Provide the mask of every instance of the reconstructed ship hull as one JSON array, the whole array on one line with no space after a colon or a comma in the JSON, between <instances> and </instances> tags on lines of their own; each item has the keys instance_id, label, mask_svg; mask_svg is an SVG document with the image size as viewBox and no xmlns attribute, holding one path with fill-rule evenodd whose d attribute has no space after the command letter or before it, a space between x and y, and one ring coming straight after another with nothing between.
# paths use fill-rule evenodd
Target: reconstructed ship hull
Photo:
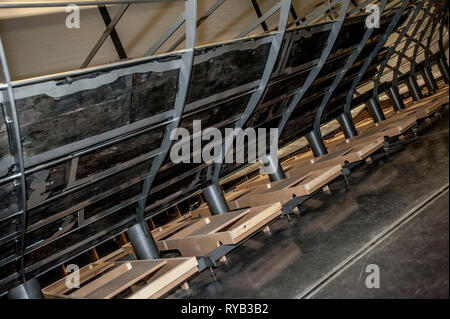
<instances>
[{"instance_id":1,"label":"reconstructed ship hull","mask_svg":"<svg viewBox=\"0 0 450 319\"><path fill-rule=\"evenodd\" d=\"M136 222L136 214L148 172L163 150L161 146L167 127L177 119L174 107L179 91L182 54L176 52L159 56L136 59L84 70L75 75L60 75L56 78L38 78L29 83L13 87L21 138L26 176L27 210L27 227L24 260L27 276L34 276L54 267L125 230ZM274 33L267 34L195 48L192 70L180 126L192 131L192 120L202 120L202 129L213 127L221 129L234 127L241 118L248 104L261 81L270 52ZM317 24L286 30L275 66L261 99L246 123L246 127L265 128L278 127L289 104L318 62L333 29L333 22ZM280 147L304 135L313 128L319 105L351 54L356 51L366 31L365 23L366 15L345 19L334 44L320 72L288 119L279 140ZM210 163L174 164L166 157L151 186L145 205L145 218L151 217L204 188L210 183ZM0 186L0 290L4 291L18 283L17 266L18 243L16 239L21 217L18 206L20 199L12 181ZM325 123L342 113L346 95L353 81L393 19L395 11L388 11L383 14L379 28L374 31L348 70L335 88L332 98L328 101L319 121ZM0 176L8 176L14 169L14 158L10 152L10 137L1 117L0 144ZM361 78L360 85L370 82L378 72L377 68L387 55L388 46L378 51ZM219 173L221 178L243 166L236 164L225 164ZM406 19L406 11L399 23L400 26Z\"/></svg>"}]
</instances>

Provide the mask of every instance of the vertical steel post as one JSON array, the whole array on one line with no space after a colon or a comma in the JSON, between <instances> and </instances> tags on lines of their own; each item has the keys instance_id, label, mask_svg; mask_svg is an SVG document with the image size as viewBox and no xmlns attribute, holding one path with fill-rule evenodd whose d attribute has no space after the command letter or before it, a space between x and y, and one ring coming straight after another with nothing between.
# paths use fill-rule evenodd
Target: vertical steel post
<instances>
[{"instance_id":1,"label":"vertical steel post","mask_svg":"<svg viewBox=\"0 0 450 319\"><path fill-rule=\"evenodd\" d=\"M424 97L423 96L417 81L417 79L413 76L412 75L407 78L407 84L410 94L415 101L419 100Z\"/></svg>"},{"instance_id":2,"label":"vertical steel post","mask_svg":"<svg viewBox=\"0 0 450 319\"><path fill-rule=\"evenodd\" d=\"M437 83L432 73L431 69L426 66L425 66L423 70L423 75L425 82L426 85L430 94L434 94L438 89Z\"/></svg>"},{"instance_id":3,"label":"vertical steel post","mask_svg":"<svg viewBox=\"0 0 450 319\"><path fill-rule=\"evenodd\" d=\"M366 102L366 104L375 123L384 121L385 120L385 116L383 112L377 99L373 97Z\"/></svg>"},{"instance_id":4,"label":"vertical steel post","mask_svg":"<svg viewBox=\"0 0 450 319\"><path fill-rule=\"evenodd\" d=\"M137 258L140 260L150 260L159 258L159 251L147 224L145 221L143 221L131 227L127 230L127 234L131 242L132 246Z\"/></svg>"},{"instance_id":5,"label":"vertical steel post","mask_svg":"<svg viewBox=\"0 0 450 319\"><path fill-rule=\"evenodd\" d=\"M312 150L315 157L317 157L322 156L328 154L328 152L322 139L320 135L316 130L311 130L306 136L306 138Z\"/></svg>"},{"instance_id":6,"label":"vertical steel post","mask_svg":"<svg viewBox=\"0 0 450 319\"><path fill-rule=\"evenodd\" d=\"M281 180L286 178L285 174L283 170L279 161L275 161L271 156L268 156L263 159L264 163L264 166L268 168L272 173L268 173L269 179L272 183L273 182Z\"/></svg>"},{"instance_id":7,"label":"vertical steel post","mask_svg":"<svg viewBox=\"0 0 450 319\"><path fill-rule=\"evenodd\" d=\"M348 139L354 137L358 135L354 124L351 118L344 112L337 117L337 119L346 138Z\"/></svg>"},{"instance_id":8,"label":"vertical steel post","mask_svg":"<svg viewBox=\"0 0 450 319\"><path fill-rule=\"evenodd\" d=\"M225 199L218 185L214 183L204 189L203 190L203 194L205 199L209 206L212 215L220 215L229 212L229 208Z\"/></svg>"},{"instance_id":9,"label":"vertical steel post","mask_svg":"<svg viewBox=\"0 0 450 319\"><path fill-rule=\"evenodd\" d=\"M400 95L398 88L395 86L390 86L386 92L392 104L395 111L399 111L405 108L405 106L403 101Z\"/></svg>"},{"instance_id":10,"label":"vertical steel post","mask_svg":"<svg viewBox=\"0 0 450 319\"><path fill-rule=\"evenodd\" d=\"M438 59L438 66L443 79L446 84L450 83L449 82L449 75L448 66L444 58L445 57L440 56Z\"/></svg>"},{"instance_id":11,"label":"vertical steel post","mask_svg":"<svg viewBox=\"0 0 450 319\"><path fill-rule=\"evenodd\" d=\"M36 278L32 278L32 279L27 281L16 287L8 291L8 295L7 295L9 299L44 299L40 286Z\"/></svg>"}]
</instances>

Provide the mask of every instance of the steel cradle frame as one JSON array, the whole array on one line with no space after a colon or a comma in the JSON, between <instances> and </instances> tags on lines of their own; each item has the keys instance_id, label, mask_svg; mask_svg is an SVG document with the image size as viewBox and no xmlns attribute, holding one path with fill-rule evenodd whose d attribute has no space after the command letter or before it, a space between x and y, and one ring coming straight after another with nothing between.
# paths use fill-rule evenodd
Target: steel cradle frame
<instances>
[{"instance_id":1,"label":"steel cradle frame","mask_svg":"<svg viewBox=\"0 0 450 319\"><path fill-rule=\"evenodd\" d=\"M400 5L385 32L376 43L375 48L364 61L348 92L342 111L349 113L354 95L363 76L396 27L408 5L416 4L413 14L382 62L376 77L373 96L378 99L378 87L389 61L397 54L399 67L410 44L415 44L414 55L410 60L413 72L420 45L427 31L431 27L424 50L426 64L430 66L431 46L434 30L439 29L439 49L443 52L443 31L445 23L445 10L441 10L438 18L434 17L438 7L431 13L432 0L428 4L429 10L425 10L421 22L427 17L429 21L417 40L413 41L422 23L417 23L417 15L427 1L369 1L364 1L350 10L350 0L321 1L309 11L297 18L290 0L282 0L256 20L233 41L225 43L236 50L244 43L250 46L264 45L269 48L260 77L256 80L199 101L188 101L191 80L197 53L210 50L209 46L195 47L196 29L226 1L219 0L197 20L197 0L186 0L184 12L148 51L146 57L97 67L87 67L108 36L112 36L114 29L129 6L136 3L153 2L164 2L156 0L112 1L76 1L72 4L97 6L122 5L78 70L26 80L11 81L4 48L0 37L0 55L2 70L0 85L3 114L8 134L10 153L8 171L0 170L0 187L11 184L16 195L16 205L0 213L0 222L14 224L17 229L7 234L0 234L0 245L13 243L15 253L0 260L0 274L5 265L12 264L19 272L0 278L0 285L3 291L53 268L122 232L137 222L148 219L189 196L200 192L202 188L211 183L218 184L223 174L221 165L198 165L193 169L157 185L153 185L160 171L173 165L165 161L171 147L170 132L181 125L184 119L205 107L212 109L220 100L235 101L248 96L244 109L225 123L243 128L263 101L274 78L280 73L289 53L287 30L291 27L298 28L328 19L339 10L339 16L330 24L317 25L317 29L329 30L327 44L314 67L310 71L305 82L294 91L289 98L289 106L281 115L278 126L281 134L294 111L300 103L326 63L345 20L361 10L369 3L380 3L381 8ZM178 70L177 91L172 109L99 135L97 139L85 139L33 157L24 156L23 141L16 103L17 99L16 92L31 85L52 81L70 85L71 78L99 72L107 72L141 65L161 60L169 69ZM140 191L130 198L104 211L94 218L86 218L83 206L71 208L37 225L28 225L27 212L74 193L78 190L120 173L140 163L147 163L147 172L127 181L128 186L141 183ZM77 180L76 175L80 157L90 153L152 131L156 129L163 130L160 145L157 149L97 174ZM128 216L78 242L43 258L26 265L26 255L96 222L121 211L127 207L132 207ZM53 197L36 199L29 194L28 177L51 168L66 162L70 173L66 191ZM367 29L359 43L349 55L345 64L322 99L314 121L314 130L321 126L322 115L333 93L364 48L373 30ZM26 247L26 238L30 233L75 212L77 226L51 239ZM168 197L161 209L158 200L150 204L152 195L194 174L187 190L179 190ZM185 49L153 56L184 22L186 29L185 35L176 40L169 50L174 50L185 41ZM278 28L261 36L246 36L278 11L279 15ZM66 2L56 3L0 3L0 9L66 6ZM112 188L88 200L84 207L107 198L122 190L124 185ZM414 33L408 37L402 51L398 52L396 48L415 22ZM397 67L393 71L395 84L399 76ZM224 141L225 152L230 145L230 141ZM289 21L289 14L293 15L293 21Z\"/></svg>"}]
</instances>

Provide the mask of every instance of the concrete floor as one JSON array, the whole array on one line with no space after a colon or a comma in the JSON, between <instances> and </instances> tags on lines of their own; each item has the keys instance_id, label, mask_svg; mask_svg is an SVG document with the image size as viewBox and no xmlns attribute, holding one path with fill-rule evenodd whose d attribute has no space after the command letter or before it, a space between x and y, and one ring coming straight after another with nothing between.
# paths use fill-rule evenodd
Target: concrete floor
<instances>
[{"instance_id":1,"label":"concrete floor","mask_svg":"<svg viewBox=\"0 0 450 319\"><path fill-rule=\"evenodd\" d=\"M291 226L285 218L281 218L271 225L271 234L259 233L229 254L226 262L218 263L216 283L207 269L189 281L190 289L186 291L180 289L171 294L168 298L449 298L449 199L448 195L449 173L449 133L448 110L442 113L444 120L434 117L431 123L424 123L418 139L390 158L356 167L350 176L351 190L346 193L344 181L340 179L330 184L331 194L320 193L303 204L301 216L294 216L295 224ZM366 272L366 266L376 264L380 272L380 288L366 288L366 279L371 274Z\"/></svg>"}]
</instances>

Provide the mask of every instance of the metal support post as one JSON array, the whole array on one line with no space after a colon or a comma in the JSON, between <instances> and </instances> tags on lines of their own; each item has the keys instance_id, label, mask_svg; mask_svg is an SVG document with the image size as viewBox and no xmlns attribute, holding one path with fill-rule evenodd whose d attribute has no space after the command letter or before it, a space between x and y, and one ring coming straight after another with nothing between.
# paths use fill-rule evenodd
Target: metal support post
<instances>
[{"instance_id":1,"label":"metal support post","mask_svg":"<svg viewBox=\"0 0 450 319\"><path fill-rule=\"evenodd\" d=\"M328 153L323 141L316 130L311 130L306 136L308 142L312 150L315 157L323 156L324 155Z\"/></svg>"},{"instance_id":2,"label":"metal support post","mask_svg":"<svg viewBox=\"0 0 450 319\"><path fill-rule=\"evenodd\" d=\"M423 70L423 75L425 82L426 85L430 94L434 94L438 89L438 86L436 80L435 80L431 69L426 66L425 66Z\"/></svg>"},{"instance_id":3,"label":"metal support post","mask_svg":"<svg viewBox=\"0 0 450 319\"><path fill-rule=\"evenodd\" d=\"M366 104L367 106L375 123L384 121L385 120L385 116L383 112L377 99L373 97L366 102Z\"/></svg>"},{"instance_id":4,"label":"metal support post","mask_svg":"<svg viewBox=\"0 0 450 319\"><path fill-rule=\"evenodd\" d=\"M354 137L358 135L354 124L351 118L344 112L337 117L337 119L346 138L350 138Z\"/></svg>"},{"instance_id":5,"label":"metal support post","mask_svg":"<svg viewBox=\"0 0 450 319\"><path fill-rule=\"evenodd\" d=\"M409 76L407 80L407 85L410 93L414 101L420 100L423 96L419 86L417 80L414 76Z\"/></svg>"},{"instance_id":6,"label":"metal support post","mask_svg":"<svg viewBox=\"0 0 450 319\"><path fill-rule=\"evenodd\" d=\"M8 298L11 299L44 299L40 286L36 278L33 278L12 289L8 291Z\"/></svg>"},{"instance_id":7,"label":"metal support post","mask_svg":"<svg viewBox=\"0 0 450 319\"><path fill-rule=\"evenodd\" d=\"M387 95L388 95L391 102L395 111L399 111L405 108L404 102L403 101L400 95L398 88L395 86L390 86L387 91Z\"/></svg>"},{"instance_id":8,"label":"metal support post","mask_svg":"<svg viewBox=\"0 0 450 319\"><path fill-rule=\"evenodd\" d=\"M159 251L146 222L143 221L131 227L127 230L127 234L131 242L133 248L136 255L139 260L150 260L159 258Z\"/></svg>"},{"instance_id":9,"label":"metal support post","mask_svg":"<svg viewBox=\"0 0 450 319\"><path fill-rule=\"evenodd\" d=\"M212 215L217 215L224 214L228 212L229 212L229 208L225 199L221 191L217 185L216 184L212 184L204 189L203 190L203 194L207 203L208 203Z\"/></svg>"}]
</instances>

